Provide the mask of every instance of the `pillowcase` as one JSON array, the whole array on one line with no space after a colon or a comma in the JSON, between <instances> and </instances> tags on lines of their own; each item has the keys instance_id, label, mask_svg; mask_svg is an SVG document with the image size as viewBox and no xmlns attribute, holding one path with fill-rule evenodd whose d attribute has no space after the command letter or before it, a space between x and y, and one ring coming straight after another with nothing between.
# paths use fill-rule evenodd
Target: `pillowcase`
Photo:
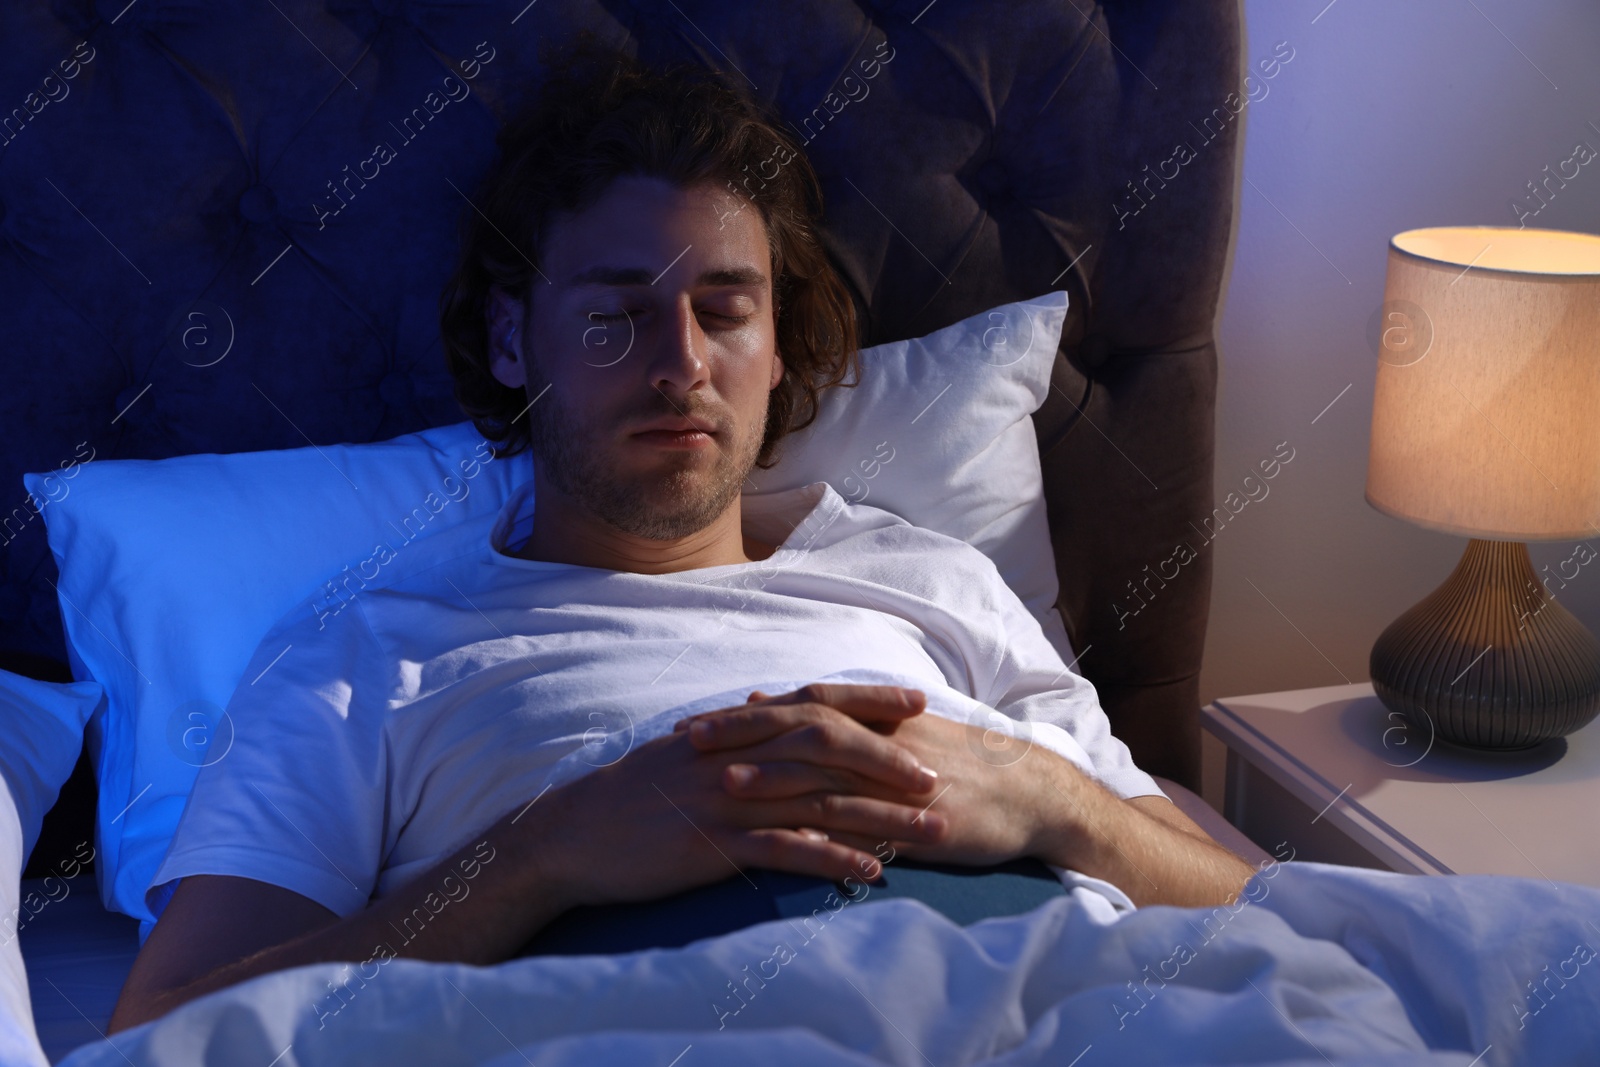
<instances>
[{"instance_id":1,"label":"pillowcase","mask_svg":"<svg viewBox=\"0 0 1600 1067\"><path fill-rule=\"evenodd\" d=\"M60 789L76 765L83 743L85 728L93 713L105 704L107 695L99 683L89 680L65 684L43 682L0 669L0 778L8 786L19 824L21 847L20 870L24 869L41 830L43 818L56 801Z\"/></svg>"},{"instance_id":2,"label":"pillowcase","mask_svg":"<svg viewBox=\"0 0 1600 1067\"><path fill-rule=\"evenodd\" d=\"M20 877L27 851L17 805L7 783L0 779L0 917L5 921L0 926L0 1063L44 1067L48 1062L39 1041L33 1018L25 965L15 932L22 912L20 905Z\"/></svg>"},{"instance_id":3,"label":"pillowcase","mask_svg":"<svg viewBox=\"0 0 1600 1067\"><path fill-rule=\"evenodd\" d=\"M264 635L286 612L319 591L330 613L370 584L386 584L413 565L407 548L424 538L484 538L512 488L533 477L529 453L496 461L470 421L371 444L84 464L72 476L28 474L24 485L39 501L58 568L62 614L73 675L105 686L107 708L89 724L88 741L99 784L96 869L103 905L151 924L144 894L171 840L199 767L223 757L233 728L223 711ZM785 440L775 468L751 473L758 492L775 492L827 479L844 496L974 544L987 553L1070 663L1073 655L1053 603L1057 588L1030 414L1045 400L1068 298L1060 291L988 311L922 338L862 350L862 385L824 393L817 422Z\"/></svg>"},{"instance_id":4,"label":"pillowcase","mask_svg":"<svg viewBox=\"0 0 1600 1067\"><path fill-rule=\"evenodd\" d=\"M753 470L749 478L759 492L775 492L826 480L848 502L871 504L918 525L966 541L986 554L1045 630L1066 663L1075 658L1055 605L1058 583L1049 533L1040 459L1031 414L1045 402L1068 306L1065 290L983 312L921 338L893 342L863 350L861 383L825 394L815 422L780 442L779 462L769 471Z\"/></svg>"},{"instance_id":5,"label":"pillowcase","mask_svg":"<svg viewBox=\"0 0 1600 1067\"><path fill-rule=\"evenodd\" d=\"M222 712L262 636L285 612L321 586L330 609L393 569L416 543L453 524L492 519L514 485L532 476L528 454L498 461L469 421L379 443L223 455L200 454L161 460L101 460L76 467L74 476L27 474L24 485L42 504L49 544L60 571L58 589L72 675L103 684L108 706L89 723L87 738L99 788L96 824L96 873L102 904L108 909L149 921L143 895L169 843L199 767L225 754L229 725Z\"/></svg>"},{"instance_id":6,"label":"pillowcase","mask_svg":"<svg viewBox=\"0 0 1600 1067\"><path fill-rule=\"evenodd\" d=\"M106 700L100 684L88 680L65 685L42 682L0 670L0 1063L43 1067L48 1063L34 1025L26 973L17 933L26 916L20 898L21 874L37 841L43 818L76 764L88 719Z\"/></svg>"}]
</instances>

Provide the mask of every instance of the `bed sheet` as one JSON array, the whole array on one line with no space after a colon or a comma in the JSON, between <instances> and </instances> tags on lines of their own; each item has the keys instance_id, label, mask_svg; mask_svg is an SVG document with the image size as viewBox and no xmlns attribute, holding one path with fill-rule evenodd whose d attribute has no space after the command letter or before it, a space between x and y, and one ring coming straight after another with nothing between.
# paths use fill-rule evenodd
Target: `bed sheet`
<instances>
[{"instance_id":1,"label":"bed sheet","mask_svg":"<svg viewBox=\"0 0 1600 1067\"><path fill-rule=\"evenodd\" d=\"M54 1065L80 1045L104 1039L106 1026L139 948L137 920L103 909L92 876L86 874L74 879L56 880L55 885L69 887L66 894L47 892L42 879L22 880L20 893L25 900L32 893L45 904L18 933L19 946L26 966L34 1023L46 1057Z\"/></svg>"},{"instance_id":2,"label":"bed sheet","mask_svg":"<svg viewBox=\"0 0 1600 1067\"><path fill-rule=\"evenodd\" d=\"M1152 906L1115 918L1075 897L1060 897L1024 915L958 926L919 902L903 898L850 904L803 922L782 919L675 949L593 957L535 957L482 967L389 959L358 966L315 965L269 975L193 1002L154 1022L79 1049L64 1062L73 1067L215 1064L309 1065L375 1063L541 1065L874 1064L918 1065L1275 1064L1578 1065L1600 1061L1600 889L1505 876L1420 876L1291 861L1259 870L1237 904L1207 910Z\"/></svg>"}]
</instances>

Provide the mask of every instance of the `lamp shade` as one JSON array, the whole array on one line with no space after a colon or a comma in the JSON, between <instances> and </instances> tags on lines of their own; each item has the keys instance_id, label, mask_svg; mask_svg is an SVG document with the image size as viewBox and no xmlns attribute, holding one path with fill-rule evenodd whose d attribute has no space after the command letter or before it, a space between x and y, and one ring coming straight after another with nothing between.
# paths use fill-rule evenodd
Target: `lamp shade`
<instances>
[{"instance_id":1,"label":"lamp shade","mask_svg":"<svg viewBox=\"0 0 1600 1067\"><path fill-rule=\"evenodd\" d=\"M1441 227L1400 232L1390 242L1385 297L1378 321L1378 354L1366 497L1377 510L1435 530L1481 538L1516 541L1589 538L1600 532L1600 236L1548 230L1483 227Z\"/></svg>"}]
</instances>

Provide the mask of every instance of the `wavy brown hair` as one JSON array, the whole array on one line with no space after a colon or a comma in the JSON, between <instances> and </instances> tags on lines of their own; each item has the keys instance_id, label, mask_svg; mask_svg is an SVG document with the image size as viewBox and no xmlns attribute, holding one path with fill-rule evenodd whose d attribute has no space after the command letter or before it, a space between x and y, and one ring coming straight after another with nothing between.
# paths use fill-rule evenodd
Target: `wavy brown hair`
<instances>
[{"instance_id":1,"label":"wavy brown hair","mask_svg":"<svg viewBox=\"0 0 1600 1067\"><path fill-rule=\"evenodd\" d=\"M460 258L440 297L442 342L458 403L502 459L530 447L530 410L524 390L503 385L490 372L487 310L490 286L498 286L528 307L545 237L557 213L580 213L598 200L612 181L627 174L661 178L683 189L707 180L721 183L761 213L771 252L776 339L785 372L769 399L767 422L756 464L766 470L776 463L776 447L783 436L813 422L824 389L859 383L859 347L855 306L818 240L816 226L823 213L819 182L801 147L758 102L704 69L683 64L657 70L585 38L500 132L498 157L460 218Z\"/></svg>"}]
</instances>

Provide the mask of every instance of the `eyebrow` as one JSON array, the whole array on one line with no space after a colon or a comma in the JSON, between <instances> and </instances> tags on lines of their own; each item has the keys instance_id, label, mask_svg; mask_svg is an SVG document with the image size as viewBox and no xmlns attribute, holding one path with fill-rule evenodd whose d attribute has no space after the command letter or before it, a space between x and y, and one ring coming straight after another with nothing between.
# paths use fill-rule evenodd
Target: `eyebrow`
<instances>
[{"instance_id":1,"label":"eyebrow","mask_svg":"<svg viewBox=\"0 0 1600 1067\"><path fill-rule=\"evenodd\" d=\"M652 285L659 276L639 267L624 268L605 266L593 266L571 277L566 283L569 288L584 286L625 286ZM768 279L762 271L749 267L711 269L703 272L695 282L701 286L721 286L764 285Z\"/></svg>"}]
</instances>

